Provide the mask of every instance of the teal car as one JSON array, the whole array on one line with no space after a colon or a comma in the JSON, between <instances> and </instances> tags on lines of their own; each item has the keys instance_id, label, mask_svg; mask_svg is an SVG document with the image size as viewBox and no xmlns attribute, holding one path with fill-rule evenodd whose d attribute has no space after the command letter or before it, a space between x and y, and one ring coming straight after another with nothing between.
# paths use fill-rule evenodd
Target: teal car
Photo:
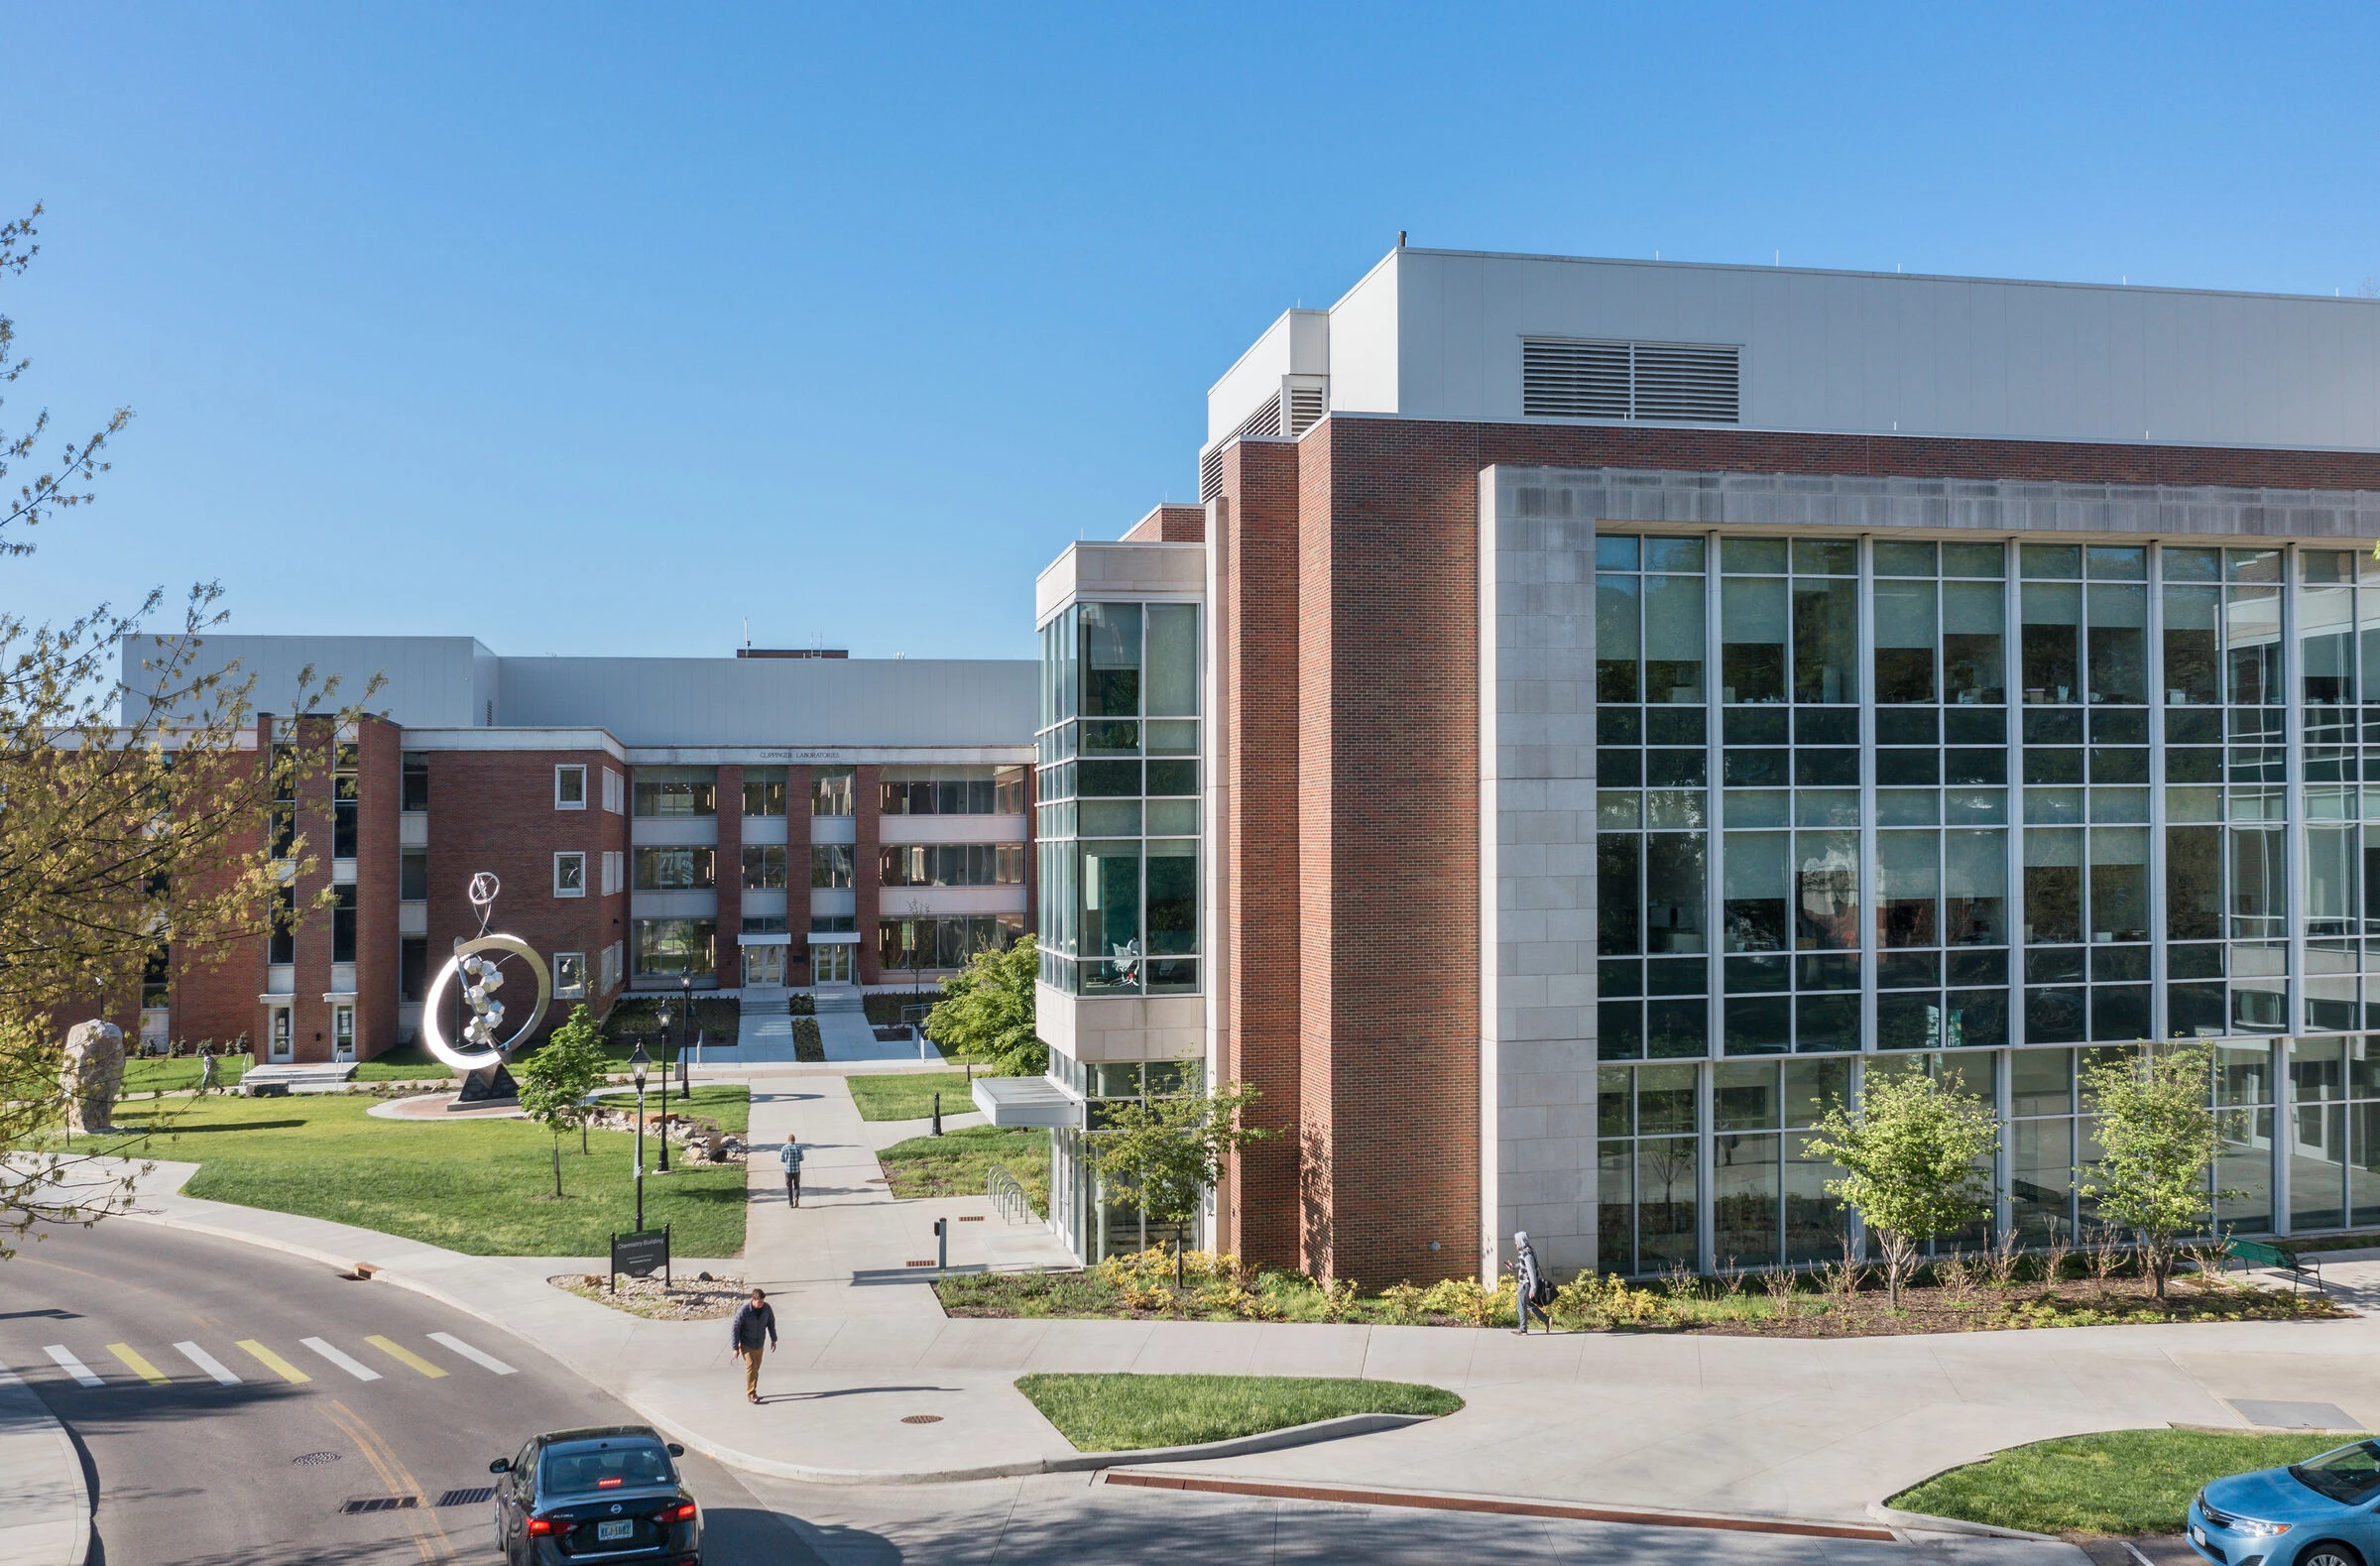
<instances>
[{"instance_id":1,"label":"teal car","mask_svg":"<svg viewBox=\"0 0 2380 1566\"><path fill-rule=\"evenodd\" d=\"M2373 1514L2380 1502L2380 1441L2364 1440L2294 1465L2227 1477L2206 1485L2194 1500L2188 1511L2188 1539L2199 1555L2218 1566L2380 1566L2380 1519Z\"/></svg>"}]
</instances>

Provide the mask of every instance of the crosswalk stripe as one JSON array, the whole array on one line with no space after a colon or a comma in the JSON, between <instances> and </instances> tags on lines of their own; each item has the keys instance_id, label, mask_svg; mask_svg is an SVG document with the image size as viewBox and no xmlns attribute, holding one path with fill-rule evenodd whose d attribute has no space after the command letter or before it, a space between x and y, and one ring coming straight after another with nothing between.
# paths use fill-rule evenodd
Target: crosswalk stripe
<instances>
[{"instance_id":1,"label":"crosswalk stripe","mask_svg":"<svg viewBox=\"0 0 2380 1566\"><path fill-rule=\"evenodd\" d=\"M241 1379L194 1342L184 1341L174 1344L175 1349L218 1383L224 1385L241 1385Z\"/></svg>"},{"instance_id":2,"label":"crosswalk stripe","mask_svg":"<svg viewBox=\"0 0 2380 1566\"><path fill-rule=\"evenodd\" d=\"M500 1376L516 1374L515 1368L477 1349L450 1333L436 1332L429 1335L431 1340Z\"/></svg>"},{"instance_id":3,"label":"crosswalk stripe","mask_svg":"<svg viewBox=\"0 0 2380 1566\"><path fill-rule=\"evenodd\" d=\"M385 1336L373 1335L363 1340L427 1378L445 1378L448 1373L441 1368L406 1349Z\"/></svg>"},{"instance_id":4,"label":"crosswalk stripe","mask_svg":"<svg viewBox=\"0 0 2380 1566\"><path fill-rule=\"evenodd\" d=\"M108 1351L127 1367L152 1385L165 1385L171 1380L165 1374L125 1343L113 1343L106 1346Z\"/></svg>"},{"instance_id":5,"label":"crosswalk stripe","mask_svg":"<svg viewBox=\"0 0 2380 1566\"><path fill-rule=\"evenodd\" d=\"M361 1363L317 1336L300 1339L302 1345L359 1380L368 1382L382 1379L380 1373Z\"/></svg>"},{"instance_id":6,"label":"crosswalk stripe","mask_svg":"<svg viewBox=\"0 0 2380 1566\"><path fill-rule=\"evenodd\" d=\"M78 1384L86 1387L100 1387L105 1385L104 1382L90 1371L84 1363L63 1345L49 1345L45 1350L55 1362L67 1372Z\"/></svg>"},{"instance_id":7,"label":"crosswalk stripe","mask_svg":"<svg viewBox=\"0 0 2380 1566\"><path fill-rule=\"evenodd\" d=\"M258 1341L252 1340L238 1340L237 1346L267 1368L294 1384L309 1383L312 1379L309 1374L295 1366Z\"/></svg>"}]
</instances>

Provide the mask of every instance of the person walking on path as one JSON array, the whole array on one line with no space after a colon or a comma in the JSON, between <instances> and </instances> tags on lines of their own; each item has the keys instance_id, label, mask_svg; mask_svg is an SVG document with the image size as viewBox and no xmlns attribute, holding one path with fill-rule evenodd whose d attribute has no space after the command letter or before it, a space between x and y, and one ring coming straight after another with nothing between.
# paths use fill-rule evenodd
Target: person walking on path
<instances>
[{"instance_id":1,"label":"person walking on path","mask_svg":"<svg viewBox=\"0 0 2380 1566\"><path fill-rule=\"evenodd\" d=\"M731 1325L731 1342L744 1363L748 1401L757 1404L762 1401L758 1388L761 1365L766 1349L776 1345L777 1335L773 1307L767 1304L765 1290L755 1286L748 1302L738 1308Z\"/></svg>"},{"instance_id":2,"label":"person walking on path","mask_svg":"<svg viewBox=\"0 0 2380 1566\"><path fill-rule=\"evenodd\" d=\"M198 1094L203 1095L216 1087L217 1060L211 1044L202 1044L200 1048L201 1073L197 1089Z\"/></svg>"},{"instance_id":3,"label":"person walking on path","mask_svg":"<svg viewBox=\"0 0 2380 1566\"><path fill-rule=\"evenodd\" d=\"M1530 1315L1534 1314L1550 1334L1553 1329L1545 1307L1551 1297L1550 1279L1546 1275L1525 1232L1515 1232L1515 1259L1507 1265L1516 1275L1516 1300L1517 1332L1527 1335Z\"/></svg>"},{"instance_id":4,"label":"person walking on path","mask_svg":"<svg viewBox=\"0 0 2380 1566\"><path fill-rule=\"evenodd\" d=\"M779 1148L778 1156L784 1173L788 1205L794 1207L799 1207L801 1171L803 1153L798 1142L789 1138Z\"/></svg>"}]
</instances>

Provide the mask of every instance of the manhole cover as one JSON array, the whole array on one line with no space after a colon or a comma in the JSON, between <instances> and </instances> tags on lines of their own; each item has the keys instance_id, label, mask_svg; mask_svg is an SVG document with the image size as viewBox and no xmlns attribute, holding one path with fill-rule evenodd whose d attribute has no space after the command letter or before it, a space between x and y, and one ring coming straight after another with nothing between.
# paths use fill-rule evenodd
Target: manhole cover
<instances>
[{"instance_id":1,"label":"manhole cover","mask_svg":"<svg viewBox=\"0 0 2380 1566\"><path fill-rule=\"evenodd\" d=\"M913 1425L921 1425L942 1422L943 1416L921 1413L901 1417L901 1423Z\"/></svg>"},{"instance_id":2,"label":"manhole cover","mask_svg":"<svg viewBox=\"0 0 2380 1566\"><path fill-rule=\"evenodd\" d=\"M292 1459L293 1466L318 1467L338 1463L341 1459L341 1453L323 1451L303 1454Z\"/></svg>"}]
</instances>

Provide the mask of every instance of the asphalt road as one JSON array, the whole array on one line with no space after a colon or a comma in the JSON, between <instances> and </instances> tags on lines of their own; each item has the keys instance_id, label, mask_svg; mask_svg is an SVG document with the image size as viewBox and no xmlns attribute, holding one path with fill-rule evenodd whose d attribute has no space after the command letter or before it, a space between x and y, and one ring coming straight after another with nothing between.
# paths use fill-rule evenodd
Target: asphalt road
<instances>
[{"instance_id":1,"label":"asphalt road","mask_svg":"<svg viewBox=\"0 0 2380 1566\"><path fill-rule=\"evenodd\" d=\"M267 1566L496 1561L487 1463L540 1430L637 1420L632 1411L512 1335L394 1285L347 1281L329 1267L238 1244L121 1221L53 1234L0 1265L0 1360L30 1382L77 1440L99 1497L90 1566ZM705 1510L706 1560L714 1566L814 1566L816 1557L726 1469L690 1453L680 1466ZM432 1334L442 1334L511 1370L502 1375ZM59 1346L100 1385L88 1385L49 1351ZM347 1506L416 1496L413 1507L349 1510Z\"/></svg>"},{"instance_id":2,"label":"asphalt road","mask_svg":"<svg viewBox=\"0 0 2380 1566\"><path fill-rule=\"evenodd\" d=\"M99 1499L90 1566L403 1566L407 1563L495 1562L486 1464L537 1430L636 1420L627 1408L517 1338L394 1285L346 1281L330 1268L249 1246L114 1221L92 1231L60 1231L0 1265L0 1360L30 1382L76 1438ZM1084 1474L941 1487L808 1487L733 1473L690 1453L681 1464L705 1510L708 1566L976 1566L1185 1565L1431 1566L1463 1560L1613 1566L1715 1560L1770 1566L2083 1566L2070 1548L1976 1539L1926 1548L1111 1488Z\"/></svg>"}]
</instances>

